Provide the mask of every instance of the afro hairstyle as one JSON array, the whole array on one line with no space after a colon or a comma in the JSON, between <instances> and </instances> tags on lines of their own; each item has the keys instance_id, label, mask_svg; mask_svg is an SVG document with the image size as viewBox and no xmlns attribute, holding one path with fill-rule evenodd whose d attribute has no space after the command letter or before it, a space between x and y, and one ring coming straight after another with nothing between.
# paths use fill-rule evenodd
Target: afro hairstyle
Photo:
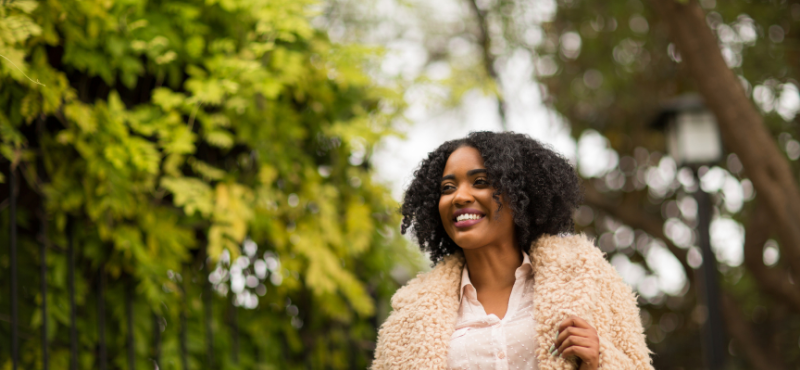
<instances>
[{"instance_id":1,"label":"afro hairstyle","mask_svg":"<svg viewBox=\"0 0 800 370\"><path fill-rule=\"evenodd\" d=\"M424 252L428 252L434 264L460 249L447 234L442 224L438 208L441 193L440 183L447 160L456 149L467 146L477 149L482 156L490 185L495 189L493 196L500 210L500 194L506 198L514 216L516 240L522 250L529 252L532 244L541 236L573 232L574 227L572 215L582 199L582 193L575 170L564 157L545 145L527 135L510 132L473 132L464 138L445 142L432 152L422 161L405 193L401 209L402 217L401 231L403 235L410 230Z\"/></svg>"}]
</instances>

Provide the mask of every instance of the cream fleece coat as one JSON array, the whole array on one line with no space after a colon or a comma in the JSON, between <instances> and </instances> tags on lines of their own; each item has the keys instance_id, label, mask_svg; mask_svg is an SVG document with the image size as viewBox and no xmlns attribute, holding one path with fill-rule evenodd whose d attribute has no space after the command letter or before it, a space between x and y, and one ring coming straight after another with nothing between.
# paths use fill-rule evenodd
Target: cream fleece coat
<instances>
[{"instance_id":1,"label":"cream fleece coat","mask_svg":"<svg viewBox=\"0 0 800 370\"><path fill-rule=\"evenodd\" d=\"M533 313L536 320L535 334L539 345L536 354L539 370L576 369L575 359L566 360L551 356L547 351L553 343L558 324L570 315L578 315L595 328L600 339L600 356L599 369L652 369L649 349L646 345L635 296L600 251L583 235L568 236L543 236L536 241L530 253L535 275ZM372 370L401 369L414 369L446 370L450 339L455 327L459 302L459 290L464 259L461 253L446 257L432 271L418 276L396 292L391 301L393 312L380 328L375 356L372 366Z\"/></svg>"}]
</instances>

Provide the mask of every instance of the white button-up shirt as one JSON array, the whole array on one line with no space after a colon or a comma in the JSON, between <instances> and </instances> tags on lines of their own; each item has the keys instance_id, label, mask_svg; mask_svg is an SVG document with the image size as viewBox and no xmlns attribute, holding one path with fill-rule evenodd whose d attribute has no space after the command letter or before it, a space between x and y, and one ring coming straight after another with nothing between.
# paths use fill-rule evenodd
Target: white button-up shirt
<instances>
[{"instance_id":1,"label":"white button-up shirt","mask_svg":"<svg viewBox=\"0 0 800 370\"><path fill-rule=\"evenodd\" d=\"M482 305L477 298L477 293L470 280L467 265L463 267L460 295L460 306L455 330L451 337L450 348L448 355L448 369L468 370L486 369L501 370L538 370L535 354L537 344L534 331L535 321L533 315L534 283L533 269L528 254L523 251L523 262L515 271L515 280L509 300L507 311L503 319L499 319L495 314L487 315Z\"/></svg>"}]
</instances>

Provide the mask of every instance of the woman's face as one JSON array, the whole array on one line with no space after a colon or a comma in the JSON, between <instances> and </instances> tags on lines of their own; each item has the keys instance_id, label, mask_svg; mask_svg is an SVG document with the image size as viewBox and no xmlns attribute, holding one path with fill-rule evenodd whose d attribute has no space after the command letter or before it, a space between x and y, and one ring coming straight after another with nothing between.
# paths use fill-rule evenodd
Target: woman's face
<instances>
[{"instance_id":1,"label":"woman's face","mask_svg":"<svg viewBox=\"0 0 800 370\"><path fill-rule=\"evenodd\" d=\"M490 185L482 157L477 149L467 146L463 146L454 151L447 160L440 186L441 192L439 203L439 212L445 230L451 239L459 246L464 249L475 249L492 244L513 243L514 235L513 215L502 194L500 198L503 208L497 212L498 205L492 197L494 190Z\"/></svg>"}]
</instances>

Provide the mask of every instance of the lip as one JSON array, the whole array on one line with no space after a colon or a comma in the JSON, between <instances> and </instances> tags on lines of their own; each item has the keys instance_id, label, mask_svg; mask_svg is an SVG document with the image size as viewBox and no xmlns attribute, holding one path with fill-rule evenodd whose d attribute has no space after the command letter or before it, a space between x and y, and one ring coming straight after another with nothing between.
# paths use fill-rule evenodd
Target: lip
<instances>
[{"instance_id":1,"label":"lip","mask_svg":"<svg viewBox=\"0 0 800 370\"><path fill-rule=\"evenodd\" d=\"M482 221L485 217L485 213L475 209L469 208L460 209L456 210L453 214L454 226L458 228L464 228L472 226ZM481 218L472 220L455 221L456 218L463 214L477 214L481 216Z\"/></svg>"}]
</instances>

